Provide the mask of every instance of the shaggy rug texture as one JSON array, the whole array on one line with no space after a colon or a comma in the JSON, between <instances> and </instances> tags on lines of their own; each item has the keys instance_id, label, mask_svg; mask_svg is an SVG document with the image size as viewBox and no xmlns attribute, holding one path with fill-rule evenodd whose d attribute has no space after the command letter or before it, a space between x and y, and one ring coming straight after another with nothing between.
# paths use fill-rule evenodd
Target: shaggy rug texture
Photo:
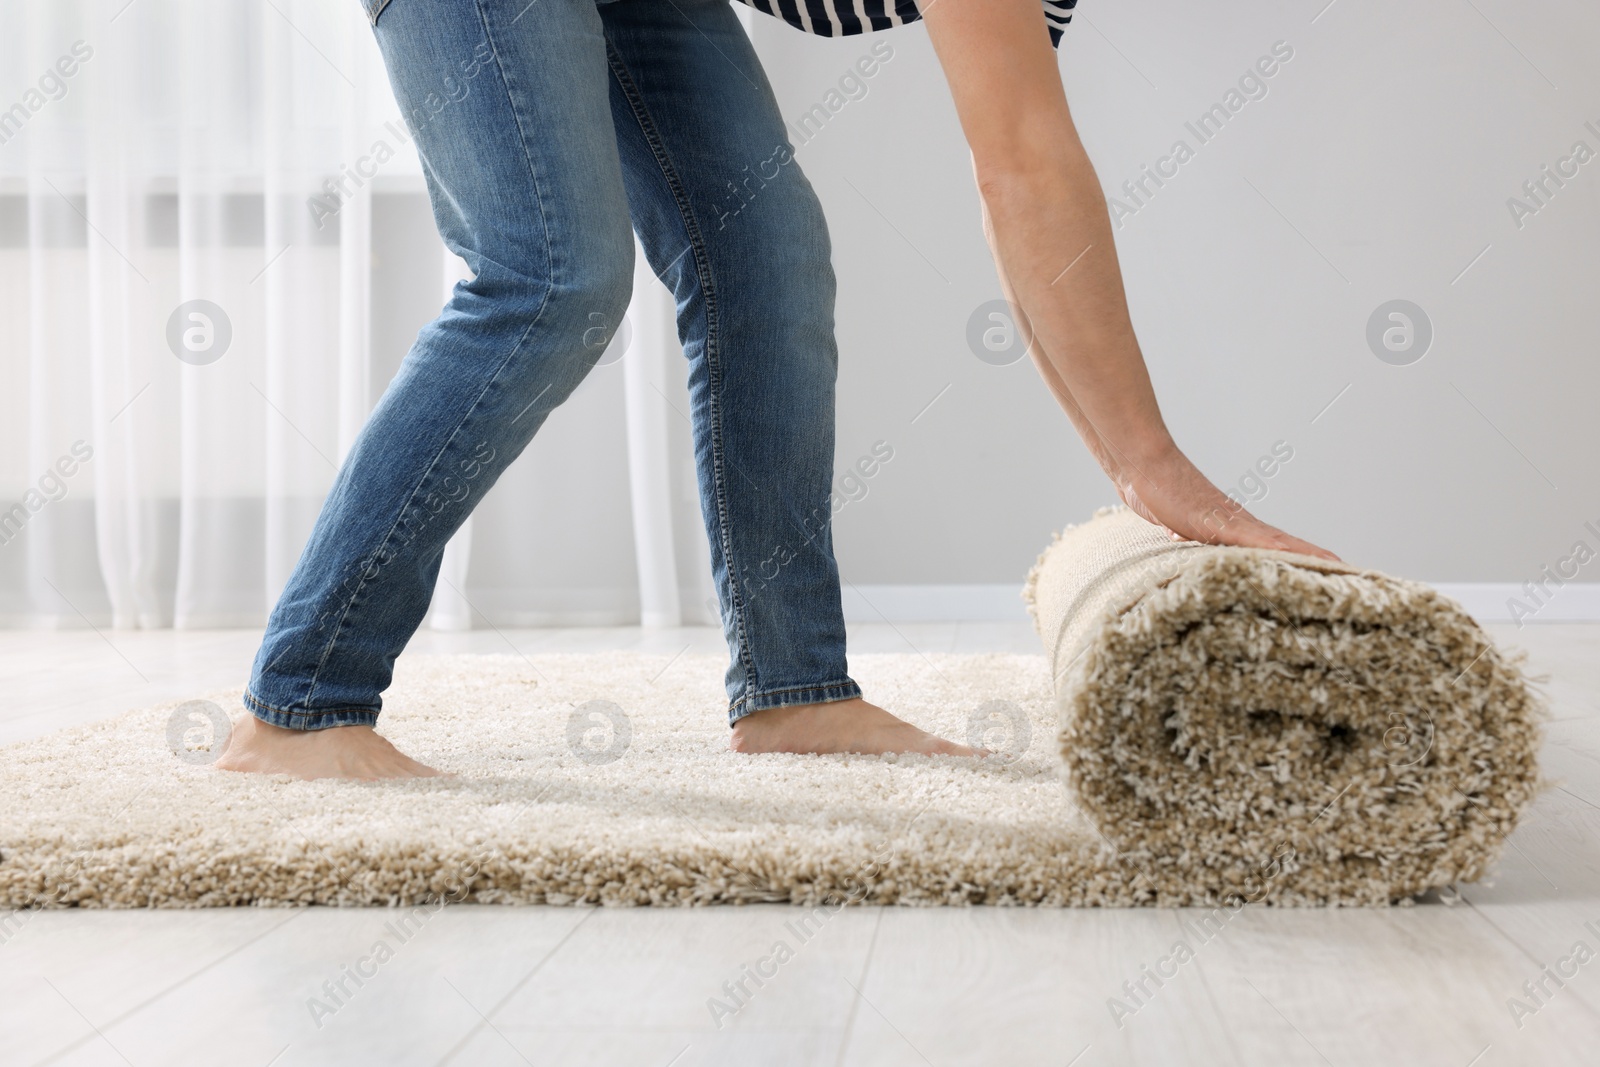
<instances>
[{"instance_id":1,"label":"shaggy rug texture","mask_svg":"<svg viewBox=\"0 0 1600 1067\"><path fill-rule=\"evenodd\" d=\"M1027 587L1046 656L907 654L852 657L852 672L873 699L941 735L991 747L994 757L737 755L728 751L719 657L601 654L404 657L379 725L403 749L457 777L389 783L303 781L216 772L210 765L240 704L238 689L143 711L0 749L0 905L104 907L512 902L680 905L725 902L1089 905L1387 904L1485 872L1535 791L1540 710L1520 672L1456 606L1421 585L1287 555L1173 544L1125 511L1067 530L1039 561Z\"/></svg>"},{"instance_id":2,"label":"shaggy rug texture","mask_svg":"<svg viewBox=\"0 0 1600 1067\"><path fill-rule=\"evenodd\" d=\"M728 751L722 657L604 654L403 656L378 727L402 749L459 777L382 783L303 781L219 772L199 760L215 742L204 701L149 709L0 749L0 903L121 907L256 904L420 904L449 901L683 905L720 902L1121 903L1147 898L1069 800L1051 742L1056 720L1043 656L907 654L851 657L852 673L874 698L947 737L978 737L1017 754L984 761L951 757L742 755ZM205 694L236 716L240 692Z\"/></svg>"},{"instance_id":3,"label":"shaggy rug texture","mask_svg":"<svg viewBox=\"0 0 1600 1067\"><path fill-rule=\"evenodd\" d=\"M1513 657L1502 654L1460 606L1425 585L1296 554L1176 542L1123 507L1060 533L1032 570L1025 593L1047 653L1061 718L1058 739L1066 780L1085 814L1159 903L1234 897L1283 903L1382 904L1484 875L1541 785L1536 762L1546 709Z\"/></svg>"}]
</instances>

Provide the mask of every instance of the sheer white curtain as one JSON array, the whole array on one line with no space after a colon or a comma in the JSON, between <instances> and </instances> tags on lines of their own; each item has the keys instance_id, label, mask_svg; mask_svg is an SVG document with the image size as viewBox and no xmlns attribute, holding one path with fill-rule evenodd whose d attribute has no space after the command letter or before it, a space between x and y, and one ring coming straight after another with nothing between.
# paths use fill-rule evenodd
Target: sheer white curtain
<instances>
[{"instance_id":1,"label":"sheer white curtain","mask_svg":"<svg viewBox=\"0 0 1600 1067\"><path fill-rule=\"evenodd\" d=\"M462 267L428 232L420 176L359 3L349 0L0 0L0 261L0 623L13 626L221 627L261 625L298 556L337 467L420 323L434 316ZM625 355L607 357L507 474L448 549L431 621L436 626L712 621L710 584L693 483L682 353L672 332L670 296L641 266Z\"/></svg>"}]
</instances>

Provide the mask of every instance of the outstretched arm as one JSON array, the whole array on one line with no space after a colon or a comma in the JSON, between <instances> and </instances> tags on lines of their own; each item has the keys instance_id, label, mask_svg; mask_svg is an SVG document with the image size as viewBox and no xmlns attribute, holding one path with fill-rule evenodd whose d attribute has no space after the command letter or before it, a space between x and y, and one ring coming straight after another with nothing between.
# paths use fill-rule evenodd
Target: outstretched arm
<instances>
[{"instance_id":1,"label":"outstretched arm","mask_svg":"<svg viewBox=\"0 0 1600 1067\"><path fill-rule=\"evenodd\" d=\"M1333 554L1261 522L1223 494L1182 454L1166 428L1130 320L1104 193L1074 126L1038 0L934 0L923 8L923 17L944 70L972 156L988 237L1005 294L1021 327L1032 331L1030 354L1048 386L1126 503L1140 515L1183 539L1288 550L1334 559Z\"/></svg>"}]
</instances>

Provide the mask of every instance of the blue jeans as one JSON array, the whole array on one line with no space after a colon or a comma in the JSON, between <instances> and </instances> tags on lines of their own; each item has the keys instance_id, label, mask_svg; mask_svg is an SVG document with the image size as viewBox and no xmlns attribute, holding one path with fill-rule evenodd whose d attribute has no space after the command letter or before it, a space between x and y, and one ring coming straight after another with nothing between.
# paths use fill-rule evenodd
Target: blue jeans
<instances>
[{"instance_id":1,"label":"blue jeans","mask_svg":"<svg viewBox=\"0 0 1600 1067\"><path fill-rule=\"evenodd\" d=\"M420 335L349 452L270 621L243 700L267 724L306 730L375 722L396 659L427 612L446 542L542 424L591 369L630 302L635 230L652 267L675 294L678 330L687 356L699 492L731 663L726 674L730 723L756 710L860 696L847 671L839 583L829 527L837 360L829 238L817 198L795 160L770 85L726 0L363 0L422 162L439 233L475 272Z\"/></svg>"}]
</instances>

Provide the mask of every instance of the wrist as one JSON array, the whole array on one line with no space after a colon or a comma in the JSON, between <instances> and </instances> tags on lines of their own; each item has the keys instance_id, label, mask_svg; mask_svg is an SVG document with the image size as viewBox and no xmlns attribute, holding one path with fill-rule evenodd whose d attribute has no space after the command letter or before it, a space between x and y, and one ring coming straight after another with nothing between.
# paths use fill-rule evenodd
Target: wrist
<instances>
[{"instance_id":1,"label":"wrist","mask_svg":"<svg viewBox=\"0 0 1600 1067\"><path fill-rule=\"evenodd\" d=\"M1109 441L1111 454L1127 466L1140 470L1148 471L1169 467L1176 462L1185 462L1185 457L1170 434L1163 425L1148 431L1120 434L1113 441Z\"/></svg>"}]
</instances>

